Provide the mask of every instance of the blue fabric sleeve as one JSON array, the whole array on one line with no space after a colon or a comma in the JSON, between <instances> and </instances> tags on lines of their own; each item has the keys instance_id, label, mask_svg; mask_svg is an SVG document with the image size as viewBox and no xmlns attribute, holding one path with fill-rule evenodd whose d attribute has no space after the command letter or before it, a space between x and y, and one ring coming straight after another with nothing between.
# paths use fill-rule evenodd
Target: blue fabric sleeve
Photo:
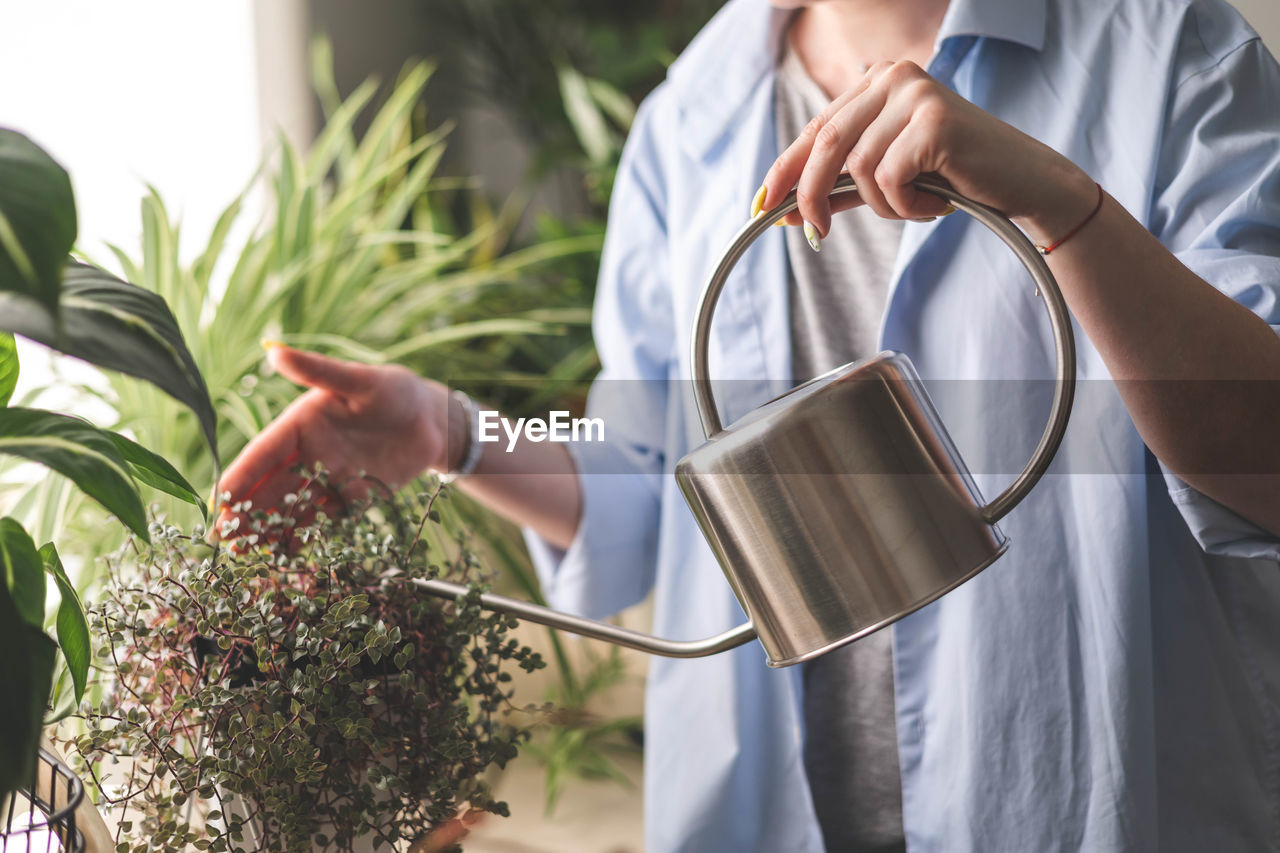
<instances>
[{"instance_id":1,"label":"blue fabric sleeve","mask_svg":"<svg viewBox=\"0 0 1280 853\"><path fill-rule=\"evenodd\" d=\"M1215 45L1213 29L1197 28L1193 18L1184 37L1185 77L1177 82L1171 97L1151 214L1151 229L1189 269L1264 319L1280 334L1280 66L1256 37L1237 45ZM1179 479L1162 465L1170 495L1197 540L1209 553L1244 557L1280 559L1280 540Z\"/></svg>"},{"instance_id":2,"label":"blue fabric sleeve","mask_svg":"<svg viewBox=\"0 0 1280 853\"><path fill-rule=\"evenodd\" d=\"M575 538L568 550L555 549L531 531L524 533L547 598L555 606L595 618L610 615L642 600L652 587L655 571L667 415L668 379L674 357L674 338L664 211L665 207L655 113L665 87L660 87L642 104L622 156L612 196L592 325L602 367L588 398L587 415L604 421L604 442L567 444L576 464L583 495L583 512Z\"/></svg>"}]
</instances>

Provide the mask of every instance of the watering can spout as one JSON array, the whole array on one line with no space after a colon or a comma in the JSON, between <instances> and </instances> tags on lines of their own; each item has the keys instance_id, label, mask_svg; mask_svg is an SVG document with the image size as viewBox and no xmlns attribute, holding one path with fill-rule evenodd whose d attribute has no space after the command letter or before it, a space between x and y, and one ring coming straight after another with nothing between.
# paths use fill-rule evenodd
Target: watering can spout
<instances>
[{"instance_id":1,"label":"watering can spout","mask_svg":"<svg viewBox=\"0 0 1280 853\"><path fill-rule=\"evenodd\" d=\"M655 655L674 658L694 658L712 655L744 645L757 637L754 626L748 622L723 633L700 640L686 641L674 641L599 621L573 615L521 600L491 593L481 593L479 601L484 609L513 615L521 619ZM435 579L414 579L410 582L420 590L434 597L455 600L466 596L471 591L468 586Z\"/></svg>"}]
</instances>

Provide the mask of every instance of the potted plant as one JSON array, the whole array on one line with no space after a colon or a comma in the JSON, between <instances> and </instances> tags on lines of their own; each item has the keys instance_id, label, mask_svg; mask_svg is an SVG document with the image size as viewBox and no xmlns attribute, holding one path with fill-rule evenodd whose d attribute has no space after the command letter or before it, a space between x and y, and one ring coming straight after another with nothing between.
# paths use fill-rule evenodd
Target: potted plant
<instances>
[{"instance_id":1,"label":"potted plant","mask_svg":"<svg viewBox=\"0 0 1280 853\"><path fill-rule=\"evenodd\" d=\"M155 524L151 544L135 541L110 560L110 581L91 617L114 642L100 651L106 699L85 715L88 732L74 742L86 773L123 819L118 851L180 850L257 851L404 849L460 812L508 813L484 781L488 768L505 766L529 732L509 719L511 669L535 670L543 665L537 654L507 635L515 619L480 610L477 585L466 598L444 604L412 593L405 579L437 576L478 583L483 579L464 541L449 541L439 512L446 495L434 480L420 494L395 496L375 490L372 498L332 518L321 509L322 481L268 511L236 506L246 527L221 531L237 539L230 549ZM112 771L111 761L127 756L131 762Z\"/></svg>"}]
</instances>

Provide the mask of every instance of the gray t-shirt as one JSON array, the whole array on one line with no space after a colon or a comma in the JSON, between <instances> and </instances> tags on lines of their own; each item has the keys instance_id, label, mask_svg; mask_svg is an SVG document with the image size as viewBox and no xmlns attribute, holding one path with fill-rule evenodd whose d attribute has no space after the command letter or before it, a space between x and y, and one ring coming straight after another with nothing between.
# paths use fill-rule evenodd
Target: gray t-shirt
<instances>
[{"instance_id":1,"label":"gray t-shirt","mask_svg":"<svg viewBox=\"0 0 1280 853\"><path fill-rule=\"evenodd\" d=\"M803 665L805 728L804 762L828 853L882 853L905 850L894 704L891 632L881 631ZM895 256L901 239L903 223L879 218L867 207L836 214L820 254L811 251L800 228L786 228L786 242L791 274L790 302L793 376L797 382L875 353ZM788 44L779 66L775 96L779 146L789 145L813 116L821 112L830 102Z\"/></svg>"}]
</instances>

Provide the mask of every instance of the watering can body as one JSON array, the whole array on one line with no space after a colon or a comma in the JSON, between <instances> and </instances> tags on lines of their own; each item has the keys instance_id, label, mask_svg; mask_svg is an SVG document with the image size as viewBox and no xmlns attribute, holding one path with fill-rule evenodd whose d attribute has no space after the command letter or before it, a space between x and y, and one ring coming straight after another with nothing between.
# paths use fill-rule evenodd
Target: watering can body
<instances>
[{"instance_id":1,"label":"watering can body","mask_svg":"<svg viewBox=\"0 0 1280 853\"><path fill-rule=\"evenodd\" d=\"M1055 393L1045 430L1024 469L997 498L985 504L907 356L889 351L826 373L763 405L727 427L720 423L709 372L710 329L715 306L732 269L754 240L797 206L794 192L772 210L753 219L738 232L705 285L692 335L693 396L707 441L677 462L677 482L749 621L716 637L690 641L668 640L490 593L480 594L481 605L539 623L668 657L696 657L717 653L759 638L773 667L806 661L886 626L954 589L1001 557L1009 545L996 523L1025 497L1047 469L1065 433L1074 393L1075 359L1073 332L1064 300L1047 265L1031 242L1000 212L967 199L935 178L917 178L915 188L940 196L991 229L1023 262L1049 315L1056 358ZM427 593L447 598L471 594L465 586L418 578L411 582ZM851 177L838 179L831 197L857 192Z\"/></svg>"},{"instance_id":2,"label":"watering can body","mask_svg":"<svg viewBox=\"0 0 1280 853\"><path fill-rule=\"evenodd\" d=\"M907 356L888 352L825 374L760 407L716 435L678 462L676 476L680 487L774 667L798 663L859 638L936 599L986 567L1004 552L1008 540L982 514L983 501Z\"/></svg>"}]
</instances>

